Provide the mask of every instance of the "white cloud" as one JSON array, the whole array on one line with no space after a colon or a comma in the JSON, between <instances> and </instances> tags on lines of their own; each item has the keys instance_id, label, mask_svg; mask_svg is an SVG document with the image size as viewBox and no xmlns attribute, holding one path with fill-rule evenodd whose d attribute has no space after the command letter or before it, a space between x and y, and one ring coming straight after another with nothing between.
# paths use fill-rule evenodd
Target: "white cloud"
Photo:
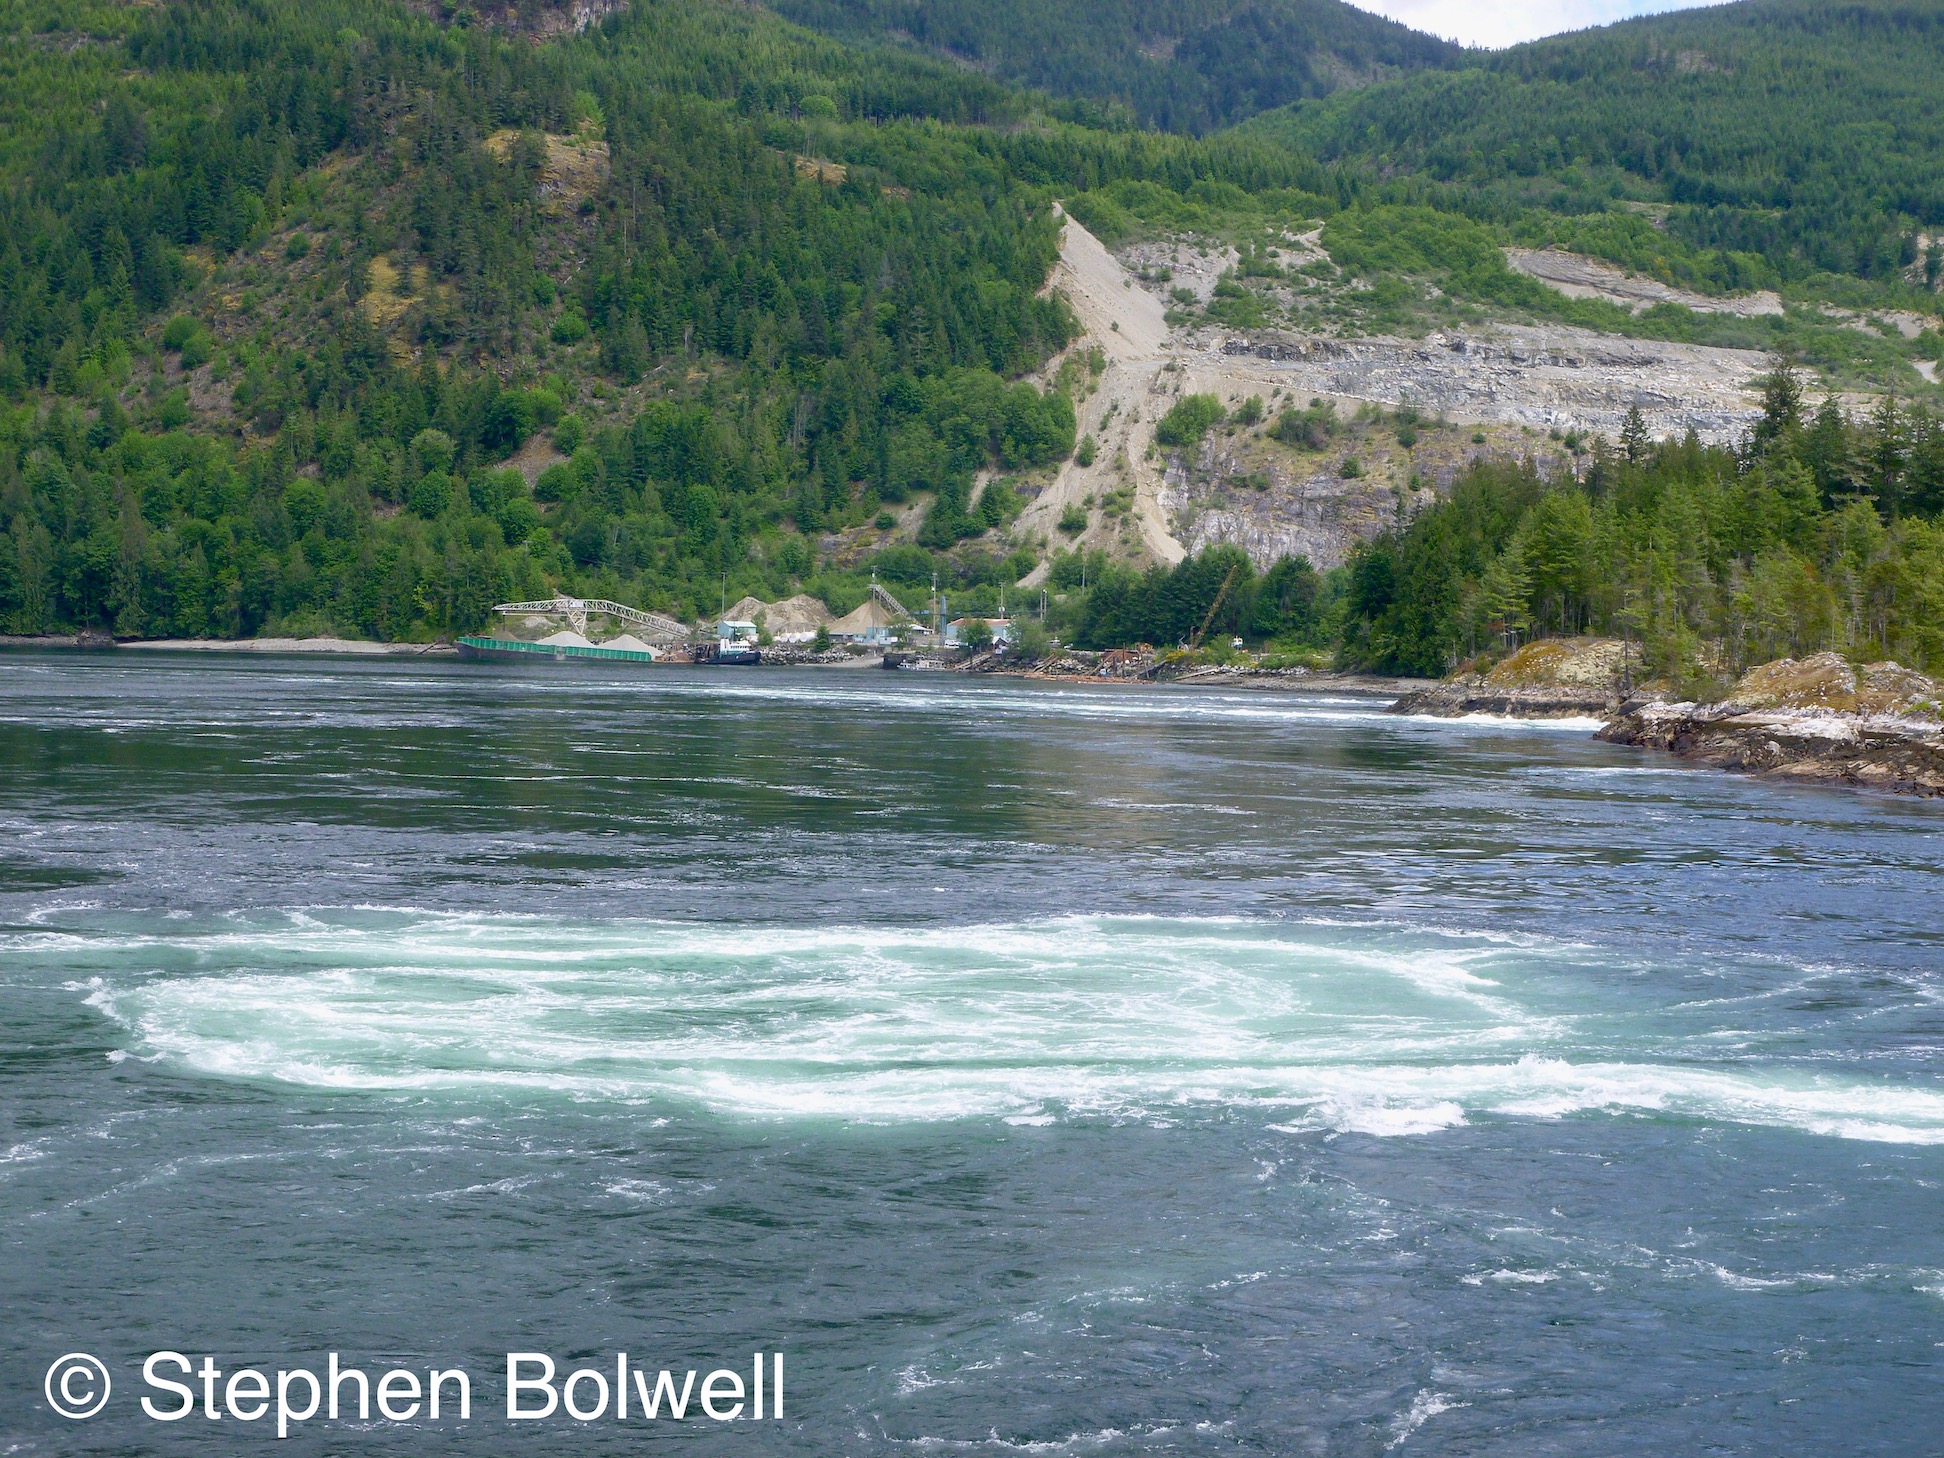
<instances>
[{"instance_id":1,"label":"white cloud","mask_svg":"<svg viewBox=\"0 0 1944 1458\"><path fill-rule=\"evenodd\" d=\"M1693 7L1713 0L1498 0L1490 4L1467 0L1361 0L1360 8L1381 13L1415 28L1471 45L1498 48L1557 33L1606 24L1638 15Z\"/></svg>"}]
</instances>

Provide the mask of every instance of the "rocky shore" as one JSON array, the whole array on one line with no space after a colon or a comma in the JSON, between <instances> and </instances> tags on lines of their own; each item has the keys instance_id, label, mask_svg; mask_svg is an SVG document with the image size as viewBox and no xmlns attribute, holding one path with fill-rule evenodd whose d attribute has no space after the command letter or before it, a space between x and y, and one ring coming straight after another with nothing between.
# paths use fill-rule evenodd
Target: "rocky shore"
<instances>
[{"instance_id":1,"label":"rocky shore","mask_svg":"<svg viewBox=\"0 0 1944 1458\"><path fill-rule=\"evenodd\" d=\"M1857 670L1835 653L1825 653L1802 661L1784 660L1750 671L1723 702L1707 704L1645 700L1628 703L1596 737L1611 742L1659 749L1714 767L1783 779L1850 785L1918 795L1944 795L1944 686L1892 663L1877 663Z\"/></svg>"},{"instance_id":2,"label":"rocky shore","mask_svg":"<svg viewBox=\"0 0 1944 1458\"><path fill-rule=\"evenodd\" d=\"M1618 714L1630 695L1631 670L1638 662L1628 646L1612 639L1547 640L1534 641L1485 673L1467 674L1402 695L1392 707L1392 712L1445 717L1485 714L1532 718L1607 718Z\"/></svg>"},{"instance_id":3,"label":"rocky shore","mask_svg":"<svg viewBox=\"0 0 1944 1458\"><path fill-rule=\"evenodd\" d=\"M1637 661L1626 646L1613 640L1536 641L1484 674L1468 674L1397 699L1392 712L1449 716L1485 713L1537 718L1589 717L1605 721L1595 736L1605 741L1661 750L1700 764L1780 779L1857 786L1918 795L1944 795L1944 684L1891 662L1855 667L1835 652L1769 663L1750 671L1718 702L1678 701L1632 681Z\"/></svg>"}]
</instances>

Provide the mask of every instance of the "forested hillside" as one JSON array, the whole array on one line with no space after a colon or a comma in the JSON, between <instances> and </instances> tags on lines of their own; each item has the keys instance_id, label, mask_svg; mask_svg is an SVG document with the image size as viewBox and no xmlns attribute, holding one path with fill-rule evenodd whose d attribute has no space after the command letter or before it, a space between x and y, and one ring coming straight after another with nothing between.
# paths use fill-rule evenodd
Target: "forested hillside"
<instances>
[{"instance_id":1,"label":"forested hillside","mask_svg":"<svg viewBox=\"0 0 1944 1458\"><path fill-rule=\"evenodd\" d=\"M901 41L1061 96L1085 98L1133 117L1141 125L1195 134L1235 123L1267 109L1389 76L1450 64L1462 54L1460 48L1335 0L1090 0L1086 3L1050 3L1046 0L769 0L770 8L800 23L850 39Z\"/></svg>"},{"instance_id":2,"label":"forested hillside","mask_svg":"<svg viewBox=\"0 0 1944 1458\"><path fill-rule=\"evenodd\" d=\"M1226 329L1261 327L1271 285L1301 328L1411 332L1496 311L1621 332L1794 350L1835 377L1922 395L1938 337L1920 238L1939 234L1936 32L1923 13L1778 0L1529 46L1450 75L1383 82L1204 139L1152 131L1090 101L1049 97L912 48L849 45L721 0L660 0L613 12L576 35L568 8L502 7L509 25L380 0L265 6L245 0L0 0L0 629L175 636L327 631L423 640L478 628L492 602L565 590L695 615L730 597L814 591L840 611L860 600L871 570L900 585L940 578L964 607L984 606L1044 560L1049 542L1004 528L1077 441L1075 406L1092 389L1085 350L1050 370L1076 325L1047 282L1062 200L1104 235L1166 230L1240 250L1198 315ZM1291 562L1229 604L1232 629L1373 666L1430 670L1508 633L1629 624L1668 662L1701 663L1703 643L1866 642L1933 661L1940 432L1925 402L1845 414L1797 403L1738 451L1634 441L1580 481L1489 467L1334 575ZM1228 573L1203 563L1152 575L1075 553L1055 560L1056 624L1091 644L1182 636ZM1568 298L1506 268L1505 242L1561 242L1709 292L1781 284L1790 310L1757 318ZM1183 1L1176 9L1027 7L1016 16L1105 47L1242 24L1237 6ZM1523 522L1583 511L1573 559L1589 595L1560 598ZM1914 340L1827 315L1819 300L1847 298L1931 321ZM1741 606L1788 587L1792 628L1745 629ZM1287 268L1272 255L1317 223L1315 260Z\"/></svg>"},{"instance_id":3,"label":"forested hillside","mask_svg":"<svg viewBox=\"0 0 1944 1458\"><path fill-rule=\"evenodd\" d=\"M21 631L85 625L130 634L230 634L320 626L395 638L476 627L489 603L562 585L689 613L742 590L777 593L819 571L818 532L858 526L922 489L929 503L920 540L946 548L1018 508L1004 488L967 509L975 471L1033 468L1072 450L1074 417L1065 394L1016 382L1069 338L1063 305L1038 293L1058 246L1049 194L1126 177L1286 184L1315 174L1275 148L1087 131L976 74L893 52L853 52L741 7L673 0L614 15L584 36L551 42L436 21L380 0L266 7L228 0L131 7L74 0L7 0L0 168L0 562L0 620ZM556 458L536 479L499 464L522 449Z\"/></svg>"},{"instance_id":4,"label":"forested hillside","mask_svg":"<svg viewBox=\"0 0 1944 1458\"><path fill-rule=\"evenodd\" d=\"M1425 181L1424 200L1484 217L1533 206L1564 214L1594 214L1626 201L1662 207L1656 220L1669 236L1693 246L1759 255L1785 279L1825 272L1888 280L1915 268L1933 285L1944 268L1944 248L1920 249L1919 238L1944 234L1944 6L1912 0L1744 0L1738 4L1660 15L1470 58L1464 68L1386 83L1259 119L1250 128L1307 152Z\"/></svg>"}]
</instances>

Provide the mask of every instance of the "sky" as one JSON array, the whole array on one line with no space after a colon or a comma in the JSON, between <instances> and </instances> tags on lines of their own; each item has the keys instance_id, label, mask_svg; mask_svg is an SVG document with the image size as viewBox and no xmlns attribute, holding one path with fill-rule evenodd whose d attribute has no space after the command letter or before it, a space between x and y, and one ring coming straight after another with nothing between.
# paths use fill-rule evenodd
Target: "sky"
<instances>
[{"instance_id":1,"label":"sky","mask_svg":"<svg viewBox=\"0 0 1944 1458\"><path fill-rule=\"evenodd\" d=\"M1637 15L1686 8L1716 0L1488 0L1353 0L1360 8L1381 13L1418 29L1475 46L1501 47L1552 34L1604 24Z\"/></svg>"}]
</instances>

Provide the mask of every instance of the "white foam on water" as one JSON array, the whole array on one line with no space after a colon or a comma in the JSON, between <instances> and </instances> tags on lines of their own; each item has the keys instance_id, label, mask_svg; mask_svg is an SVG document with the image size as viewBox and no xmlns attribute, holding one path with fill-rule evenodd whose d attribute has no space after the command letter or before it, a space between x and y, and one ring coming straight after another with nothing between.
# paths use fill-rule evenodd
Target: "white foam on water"
<instances>
[{"instance_id":1,"label":"white foam on water","mask_svg":"<svg viewBox=\"0 0 1944 1458\"><path fill-rule=\"evenodd\" d=\"M525 917L311 911L187 936L173 927L129 937L21 935L66 958L121 967L70 985L130 1033L128 1052L203 1074L354 1091L684 1104L740 1118L905 1122L995 1117L1024 1128L1088 1117L1164 1123L1198 1107L1261 1108L1285 1131L1421 1137L1488 1117L1542 1119L1598 1114L1773 1126L1856 1140L1944 1144L1944 1089L1854 1076L1827 1055L1749 1061L1750 1037L1708 1062L1709 1040L1668 1036L1598 994L1617 964L1573 945L1443 935L1394 927L1204 919L1078 917L966 927L751 927L643 921L572 923Z\"/></svg>"},{"instance_id":2,"label":"white foam on water","mask_svg":"<svg viewBox=\"0 0 1944 1458\"><path fill-rule=\"evenodd\" d=\"M1039 1440L1015 1440L1002 1438L995 1427L982 1439L954 1439L926 1436L905 1440L908 1445L924 1449L941 1449L951 1451L996 1451L1035 1454L1081 1453L1105 1447L1130 1434L1121 1429L1109 1427L1089 1432L1076 1433L1061 1439ZM1172 1431L1170 1426L1132 1430L1137 1436L1152 1437Z\"/></svg>"},{"instance_id":3,"label":"white foam on water","mask_svg":"<svg viewBox=\"0 0 1944 1458\"><path fill-rule=\"evenodd\" d=\"M1440 716L1429 721L1488 727L1551 730L1584 734L1593 733L1606 726L1606 720L1592 716L1532 717L1484 713L1470 713L1447 718Z\"/></svg>"},{"instance_id":4,"label":"white foam on water","mask_svg":"<svg viewBox=\"0 0 1944 1458\"><path fill-rule=\"evenodd\" d=\"M1470 1405L1455 1400L1450 1394L1437 1393L1425 1388L1416 1394L1408 1411L1397 1416L1392 1425L1392 1440L1386 1444L1387 1452L1403 1446L1414 1433L1433 1417L1441 1413Z\"/></svg>"},{"instance_id":5,"label":"white foam on water","mask_svg":"<svg viewBox=\"0 0 1944 1458\"><path fill-rule=\"evenodd\" d=\"M607 1183L604 1188L608 1194L639 1203L652 1205L666 1203L672 1198L673 1192L669 1186L658 1180L652 1179L624 1178Z\"/></svg>"},{"instance_id":6,"label":"white foam on water","mask_svg":"<svg viewBox=\"0 0 1944 1458\"><path fill-rule=\"evenodd\" d=\"M1490 1272L1469 1274L1461 1278L1462 1284L1470 1286L1482 1286L1486 1281L1507 1285L1541 1285L1551 1283L1559 1279L1558 1273L1551 1270L1537 1271L1523 1271L1508 1269L1501 1269Z\"/></svg>"}]
</instances>

